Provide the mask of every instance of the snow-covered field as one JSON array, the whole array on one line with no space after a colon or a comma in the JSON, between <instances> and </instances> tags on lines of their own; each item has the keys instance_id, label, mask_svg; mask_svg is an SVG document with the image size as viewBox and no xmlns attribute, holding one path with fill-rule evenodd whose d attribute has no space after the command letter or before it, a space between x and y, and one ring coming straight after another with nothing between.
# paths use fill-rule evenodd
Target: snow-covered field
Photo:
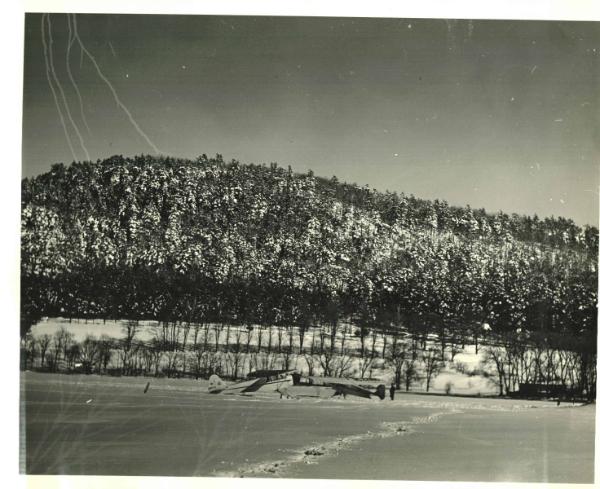
<instances>
[{"instance_id":1,"label":"snow-covered field","mask_svg":"<svg viewBox=\"0 0 600 489\"><path fill-rule=\"evenodd\" d=\"M259 392L251 396L207 394L205 381L178 379L118 378L25 372L22 376L23 424L22 455L27 474L211 476L418 480L456 480L538 482L593 482L595 407L535 401L399 394L394 401L374 399L280 399L277 394Z\"/></svg>"}]
</instances>

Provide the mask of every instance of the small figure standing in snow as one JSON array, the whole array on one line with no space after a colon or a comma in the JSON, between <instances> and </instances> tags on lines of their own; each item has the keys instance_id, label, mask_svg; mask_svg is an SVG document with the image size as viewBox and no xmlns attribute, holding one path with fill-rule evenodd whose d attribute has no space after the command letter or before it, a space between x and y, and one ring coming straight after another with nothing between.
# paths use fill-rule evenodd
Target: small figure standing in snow
<instances>
[{"instance_id":1,"label":"small figure standing in snow","mask_svg":"<svg viewBox=\"0 0 600 489\"><path fill-rule=\"evenodd\" d=\"M390 389L390 399L393 400L394 400L395 391L395 387L394 384L391 384Z\"/></svg>"}]
</instances>

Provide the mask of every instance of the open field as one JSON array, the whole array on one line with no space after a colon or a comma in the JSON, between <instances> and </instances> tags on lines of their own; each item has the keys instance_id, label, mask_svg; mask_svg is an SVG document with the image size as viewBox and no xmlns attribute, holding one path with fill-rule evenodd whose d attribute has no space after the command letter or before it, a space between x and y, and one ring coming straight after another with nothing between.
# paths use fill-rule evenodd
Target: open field
<instances>
[{"instance_id":1,"label":"open field","mask_svg":"<svg viewBox=\"0 0 600 489\"><path fill-rule=\"evenodd\" d=\"M25 372L22 376L22 389L24 441L22 448L26 472L30 474L298 477L313 478L512 481L535 482L593 482L595 406L575 407L544 402L399 394L394 402L362 399L298 399L280 400L277 394L259 394L252 396L208 395L205 382L185 379L117 378L93 376L71 376ZM144 395L144 388L149 380L150 388Z\"/></svg>"}]
</instances>

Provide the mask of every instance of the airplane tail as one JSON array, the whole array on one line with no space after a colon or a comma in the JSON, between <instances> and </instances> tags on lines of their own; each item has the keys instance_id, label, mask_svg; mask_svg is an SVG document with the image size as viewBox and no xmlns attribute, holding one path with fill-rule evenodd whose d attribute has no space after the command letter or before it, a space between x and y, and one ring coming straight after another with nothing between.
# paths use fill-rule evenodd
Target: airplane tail
<instances>
[{"instance_id":1,"label":"airplane tail","mask_svg":"<svg viewBox=\"0 0 600 489\"><path fill-rule=\"evenodd\" d=\"M381 385L378 385L376 390L375 393L381 400L384 400L385 396L385 385L383 384L379 384Z\"/></svg>"},{"instance_id":2,"label":"airplane tail","mask_svg":"<svg viewBox=\"0 0 600 489\"><path fill-rule=\"evenodd\" d=\"M226 385L218 375L214 374L209 377L208 392L211 393L218 393L225 389Z\"/></svg>"}]
</instances>

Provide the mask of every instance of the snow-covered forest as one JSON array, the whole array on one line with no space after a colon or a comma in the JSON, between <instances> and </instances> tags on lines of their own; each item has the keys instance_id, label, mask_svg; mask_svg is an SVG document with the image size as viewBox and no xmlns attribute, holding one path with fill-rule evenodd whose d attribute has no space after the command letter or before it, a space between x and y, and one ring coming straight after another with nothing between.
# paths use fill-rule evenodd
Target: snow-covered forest
<instances>
[{"instance_id":1,"label":"snow-covered forest","mask_svg":"<svg viewBox=\"0 0 600 489\"><path fill-rule=\"evenodd\" d=\"M223 161L219 155L212 159L203 156L194 161L142 156L133 158L113 157L104 161L54 165L50 172L22 182L21 331L25 351L40 351L39 339L29 332L44 316L95 320L98 325L95 341L100 341L103 321L119 320L132 325L145 321L158 322L153 338L128 342L126 331L115 349L126 352L120 367L124 373L140 371L140 357L133 355L133 344L160 353L161 362L152 364L156 374L165 366L167 372L196 369L202 376L211 370L211 355L218 357L230 377L240 376L250 365L253 353L285 367L286 355L312 363L327 375L366 375L379 363L398 372L398 383L410 376L411 369L434 373L468 344L484 348L502 392L514 390L519 381L562 383L588 393L595 392L598 229L561 218L544 218L487 212L344 183L286 169ZM209 363L191 368L193 354ZM236 368L236 355L244 359L244 369ZM67 351L61 343L58 356L67 360ZM347 356L353 368L343 368Z\"/></svg>"}]
</instances>

